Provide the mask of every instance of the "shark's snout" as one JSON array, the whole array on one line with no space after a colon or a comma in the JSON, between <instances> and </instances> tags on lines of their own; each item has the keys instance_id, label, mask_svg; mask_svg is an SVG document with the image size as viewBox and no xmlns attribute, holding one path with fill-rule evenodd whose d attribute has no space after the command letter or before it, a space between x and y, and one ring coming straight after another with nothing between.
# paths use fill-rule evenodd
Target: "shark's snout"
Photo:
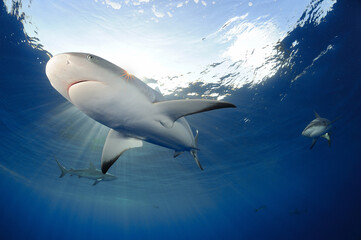
<instances>
[{"instance_id":1,"label":"shark's snout","mask_svg":"<svg viewBox=\"0 0 361 240\"><path fill-rule=\"evenodd\" d=\"M70 62L67 55L65 54L54 55L47 63L46 68L46 74L51 82L52 80L48 77L51 76L56 75L60 68L61 69L63 68L70 63Z\"/></svg>"},{"instance_id":2,"label":"shark's snout","mask_svg":"<svg viewBox=\"0 0 361 240\"><path fill-rule=\"evenodd\" d=\"M46 67L46 74L52 86L63 96L70 101L68 93L69 86L72 84L72 80L70 72L71 63L71 59L69 55L67 54L59 54L54 56L47 62Z\"/></svg>"},{"instance_id":3,"label":"shark's snout","mask_svg":"<svg viewBox=\"0 0 361 240\"><path fill-rule=\"evenodd\" d=\"M302 135L308 137L310 136L310 130L307 126L302 132Z\"/></svg>"}]
</instances>

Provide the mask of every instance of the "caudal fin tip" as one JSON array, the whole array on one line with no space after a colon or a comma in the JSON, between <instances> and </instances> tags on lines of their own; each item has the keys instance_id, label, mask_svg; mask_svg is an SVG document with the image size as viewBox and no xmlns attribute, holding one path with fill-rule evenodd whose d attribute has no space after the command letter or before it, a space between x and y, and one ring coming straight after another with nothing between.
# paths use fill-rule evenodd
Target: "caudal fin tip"
<instances>
[{"instance_id":1,"label":"caudal fin tip","mask_svg":"<svg viewBox=\"0 0 361 240\"><path fill-rule=\"evenodd\" d=\"M237 106L232 103L226 102L222 102L223 107L226 108L237 108Z\"/></svg>"},{"instance_id":2,"label":"caudal fin tip","mask_svg":"<svg viewBox=\"0 0 361 240\"><path fill-rule=\"evenodd\" d=\"M101 168L102 173L105 174L106 174L107 170L108 172L109 167L107 168L103 166Z\"/></svg>"},{"instance_id":3,"label":"caudal fin tip","mask_svg":"<svg viewBox=\"0 0 361 240\"><path fill-rule=\"evenodd\" d=\"M108 161L102 161L101 165L101 169L103 174L107 174L106 173L109 169L115 162L119 157L119 155L114 158Z\"/></svg>"}]
</instances>

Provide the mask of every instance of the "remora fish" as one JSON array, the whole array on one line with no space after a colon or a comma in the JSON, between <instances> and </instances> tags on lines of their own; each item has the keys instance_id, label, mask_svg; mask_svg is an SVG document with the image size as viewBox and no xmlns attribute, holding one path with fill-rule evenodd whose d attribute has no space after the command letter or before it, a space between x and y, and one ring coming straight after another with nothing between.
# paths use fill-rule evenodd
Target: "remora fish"
<instances>
[{"instance_id":1,"label":"remora fish","mask_svg":"<svg viewBox=\"0 0 361 240\"><path fill-rule=\"evenodd\" d=\"M323 138L327 139L329 146L331 145L330 133L329 132L332 127L332 123L334 123L337 119L333 121L331 121L325 118L321 118L317 112L315 112L315 116L316 118L309 123L304 130L303 129L302 135L308 137L313 138L312 145L311 143L310 149L312 149L316 143L319 137L323 137Z\"/></svg>"},{"instance_id":2,"label":"remora fish","mask_svg":"<svg viewBox=\"0 0 361 240\"><path fill-rule=\"evenodd\" d=\"M110 128L108 135L103 148L101 163L102 172L106 173L112 165L126 150L142 146L144 141L175 150L174 157L185 151L190 151L200 169L203 170L197 155L197 146L198 130L195 138L190 127L184 116L201 112L222 108L237 107L230 103L213 100L195 99L187 99L166 101L160 93L152 89L136 77L130 75L123 69L99 57L84 53L66 53L53 56L46 65L46 74L51 84L58 92L79 109L98 122Z\"/></svg>"},{"instance_id":3,"label":"remora fish","mask_svg":"<svg viewBox=\"0 0 361 240\"><path fill-rule=\"evenodd\" d=\"M59 177L61 178L67 174L68 172L71 176L75 175L79 177L79 178L82 177L95 180L96 181L92 184L95 185L97 184L101 181L111 181L117 179L117 177L109 173L103 174L100 170L96 169L93 163L90 163L90 164L89 168L85 169L67 169L63 166L56 160L57 163L61 171L61 175Z\"/></svg>"}]
</instances>

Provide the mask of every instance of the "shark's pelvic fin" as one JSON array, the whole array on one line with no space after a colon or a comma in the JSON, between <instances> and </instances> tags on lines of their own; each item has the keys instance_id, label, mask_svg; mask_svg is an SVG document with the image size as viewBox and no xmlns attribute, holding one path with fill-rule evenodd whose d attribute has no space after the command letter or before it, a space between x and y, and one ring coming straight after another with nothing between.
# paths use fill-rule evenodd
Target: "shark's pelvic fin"
<instances>
[{"instance_id":1,"label":"shark's pelvic fin","mask_svg":"<svg viewBox=\"0 0 361 240\"><path fill-rule=\"evenodd\" d=\"M325 134L321 136L321 137L325 138L328 142L328 145L331 146L331 142L330 135L329 133L325 133Z\"/></svg>"},{"instance_id":2,"label":"shark's pelvic fin","mask_svg":"<svg viewBox=\"0 0 361 240\"><path fill-rule=\"evenodd\" d=\"M56 158L54 159L56 160L58 167L59 165L59 167L61 171L61 175L58 177L61 178L66 174L69 172L65 167L60 164Z\"/></svg>"},{"instance_id":3,"label":"shark's pelvic fin","mask_svg":"<svg viewBox=\"0 0 361 240\"><path fill-rule=\"evenodd\" d=\"M174 124L173 118L172 120L169 116L161 115L163 116L160 116L158 121L165 127L168 128L172 128Z\"/></svg>"},{"instance_id":4,"label":"shark's pelvic fin","mask_svg":"<svg viewBox=\"0 0 361 240\"><path fill-rule=\"evenodd\" d=\"M100 182L101 180L102 182L102 178L98 178L100 179L96 179L94 183L92 185L94 186Z\"/></svg>"},{"instance_id":5,"label":"shark's pelvic fin","mask_svg":"<svg viewBox=\"0 0 361 240\"><path fill-rule=\"evenodd\" d=\"M172 127L174 122L181 117L197 113L223 108L235 108L236 106L230 103L215 100L197 99L186 99L182 100L176 100L164 101L153 103L158 109L159 113L164 116L159 120L163 126L168 127Z\"/></svg>"},{"instance_id":6,"label":"shark's pelvic fin","mask_svg":"<svg viewBox=\"0 0 361 240\"><path fill-rule=\"evenodd\" d=\"M199 168L202 170L204 170L198 158L197 151L199 150L195 149L192 149L190 152ZM198 130L196 130L195 142L195 146L198 147Z\"/></svg>"},{"instance_id":7,"label":"shark's pelvic fin","mask_svg":"<svg viewBox=\"0 0 361 240\"><path fill-rule=\"evenodd\" d=\"M319 138L313 138L312 143L310 147L310 149L312 149L316 143L318 139Z\"/></svg>"},{"instance_id":8,"label":"shark's pelvic fin","mask_svg":"<svg viewBox=\"0 0 361 240\"><path fill-rule=\"evenodd\" d=\"M316 118L321 118L319 114L315 111L314 112Z\"/></svg>"},{"instance_id":9,"label":"shark's pelvic fin","mask_svg":"<svg viewBox=\"0 0 361 240\"><path fill-rule=\"evenodd\" d=\"M132 148L141 147L143 146L143 142L141 140L129 137L126 136L112 129L111 128L106 139L103 149L101 161L101 168L104 175L108 170L119 157L121 155L127 150Z\"/></svg>"}]
</instances>

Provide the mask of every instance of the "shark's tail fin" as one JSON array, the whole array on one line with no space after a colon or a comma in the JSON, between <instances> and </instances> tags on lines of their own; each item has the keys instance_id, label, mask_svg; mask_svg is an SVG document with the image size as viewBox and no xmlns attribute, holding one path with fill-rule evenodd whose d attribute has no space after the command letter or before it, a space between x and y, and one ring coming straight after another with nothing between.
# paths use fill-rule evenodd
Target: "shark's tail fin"
<instances>
[{"instance_id":1,"label":"shark's tail fin","mask_svg":"<svg viewBox=\"0 0 361 240\"><path fill-rule=\"evenodd\" d=\"M197 129L196 131L195 142L195 146L196 148L191 150L190 152L192 155L196 163L201 170L204 170L202 166L201 165L200 161L199 161L197 153L198 149L197 150L198 144L198 133L199 133Z\"/></svg>"},{"instance_id":2,"label":"shark's tail fin","mask_svg":"<svg viewBox=\"0 0 361 240\"><path fill-rule=\"evenodd\" d=\"M61 171L61 176L60 174L59 178L62 178L65 174L69 172L65 167L60 164L56 158L54 159L56 160L58 167L59 165L59 167Z\"/></svg>"}]
</instances>

